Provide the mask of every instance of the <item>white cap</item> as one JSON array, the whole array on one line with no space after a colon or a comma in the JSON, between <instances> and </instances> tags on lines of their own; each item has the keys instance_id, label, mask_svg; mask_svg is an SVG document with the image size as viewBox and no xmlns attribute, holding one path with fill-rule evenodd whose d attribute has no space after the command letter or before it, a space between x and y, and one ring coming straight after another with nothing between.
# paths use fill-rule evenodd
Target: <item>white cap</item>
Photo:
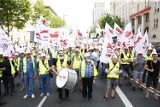
<instances>
[{"instance_id":1,"label":"white cap","mask_svg":"<svg viewBox=\"0 0 160 107\"><path fill-rule=\"evenodd\" d=\"M128 47L124 47L124 49L128 49Z\"/></svg>"},{"instance_id":2,"label":"white cap","mask_svg":"<svg viewBox=\"0 0 160 107\"><path fill-rule=\"evenodd\" d=\"M152 55L157 55L157 53L158 52L154 51L153 50Z\"/></svg>"},{"instance_id":3,"label":"white cap","mask_svg":"<svg viewBox=\"0 0 160 107\"><path fill-rule=\"evenodd\" d=\"M45 56L45 53L41 53L41 57Z\"/></svg>"},{"instance_id":4,"label":"white cap","mask_svg":"<svg viewBox=\"0 0 160 107\"><path fill-rule=\"evenodd\" d=\"M79 52L81 51L77 48L74 50Z\"/></svg>"},{"instance_id":5,"label":"white cap","mask_svg":"<svg viewBox=\"0 0 160 107\"><path fill-rule=\"evenodd\" d=\"M149 50L153 50L150 46L148 49Z\"/></svg>"},{"instance_id":6,"label":"white cap","mask_svg":"<svg viewBox=\"0 0 160 107\"><path fill-rule=\"evenodd\" d=\"M20 54L16 53L13 55L17 56Z\"/></svg>"},{"instance_id":7,"label":"white cap","mask_svg":"<svg viewBox=\"0 0 160 107\"><path fill-rule=\"evenodd\" d=\"M27 54L31 53L30 50L27 50L26 53Z\"/></svg>"},{"instance_id":8,"label":"white cap","mask_svg":"<svg viewBox=\"0 0 160 107\"><path fill-rule=\"evenodd\" d=\"M90 55L90 53L86 53L85 56L85 57L89 57Z\"/></svg>"},{"instance_id":9,"label":"white cap","mask_svg":"<svg viewBox=\"0 0 160 107\"><path fill-rule=\"evenodd\" d=\"M137 53L139 54L137 55L142 54L143 54L142 51L138 51Z\"/></svg>"},{"instance_id":10,"label":"white cap","mask_svg":"<svg viewBox=\"0 0 160 107\"><path fill-rule=\"evenodd\" d=\"M25 53L22 49L20 52L21 53Z\"/></svg>"},{"instance_id":11,"label":"white cap","mask_svg":"<svg viewBox=\"0 0 160 107\"><path fill-rule=\"evenodd\" d=\"M120 49L122 47L118 46L117 45L116 49Z\"/></svg>"},{"instance_id":12,"label":"white cap","mask_svg":"<svg viewBox=\"0 0 160 107\"><path fill-rule=\"evenodd\" d=\"M117 58L116 54L112 54L111 58L116 58L117 60Z\"/></svg>"},{"instance_id":13,"label":"white cap","mask_svg":"<svg viewBox=\"0 0 160 107\"><path fill-rule=\"evenodd\" d=\"M60 55L64 55L64 52L63 51L59 51L58 54Z\"/></svg>"}]
</instances>

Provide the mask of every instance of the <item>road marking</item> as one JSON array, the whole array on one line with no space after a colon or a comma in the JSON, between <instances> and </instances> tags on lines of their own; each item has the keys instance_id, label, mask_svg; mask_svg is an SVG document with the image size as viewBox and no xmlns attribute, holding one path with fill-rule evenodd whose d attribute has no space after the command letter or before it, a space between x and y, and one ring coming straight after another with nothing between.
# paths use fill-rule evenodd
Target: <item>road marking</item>
<instances>
[{"instance_id":1,"label":"road marking","mask_svg":"<svg viewBox=\"0 0 160 107\"><path fill-rule=\"evenodd\" d=\"M44 96L40 103L39 103L37 107L42 107L42 106L47 98L47 96Z\"/></svg>"},{"instance_id":2,"label":"road marking","mask_svg":"<svg viewBox=\"0 0 160 107\"><path fill-rule=\"evenodd\" d=\"M119 87L120 86L117 86L116 91L123 102L124 103L126 107L133 107L133 106L130 101L129 101L125 95Z\"/></svg>"}]
</instances>

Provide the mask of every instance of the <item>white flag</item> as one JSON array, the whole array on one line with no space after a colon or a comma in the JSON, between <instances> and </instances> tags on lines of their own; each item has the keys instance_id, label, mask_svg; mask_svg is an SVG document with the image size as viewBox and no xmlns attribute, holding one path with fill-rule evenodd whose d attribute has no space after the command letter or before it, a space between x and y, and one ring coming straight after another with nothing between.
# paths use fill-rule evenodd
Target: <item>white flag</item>
<instances>
[{"instance_id":1,"label":"white flag","mask_svg":"<svg viewBox=\"0 0 160 107\"><path fill-rule=\"evenodd\" d=\"M98 23L97 21L96 28L96 33L99 34L100 34L102 30L101 29L99 24Z\"/></svg>"}]
</instances>

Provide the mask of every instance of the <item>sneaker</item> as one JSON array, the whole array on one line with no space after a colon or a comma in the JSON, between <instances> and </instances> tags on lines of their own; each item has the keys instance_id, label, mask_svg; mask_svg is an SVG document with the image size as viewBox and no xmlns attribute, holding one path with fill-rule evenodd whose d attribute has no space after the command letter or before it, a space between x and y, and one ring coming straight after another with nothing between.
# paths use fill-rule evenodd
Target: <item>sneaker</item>
<instances>
[{"instance_id":1,"label":"sneaker","mask_svg":"<svg viewBox=\"0 0 160 107\"><path fill-rule=\"evenodd\" d=\"M35 98L35 95L33 94L32 93L31 98Z\"/></svg>"},{"instance_id":2,"label":"sneaker","mask_svg":"<svg viewBox=\"0 0 160 107\"><path fill-rule=\"evenodd\" d=\"M114 100L116 100L116 97L114 96L111 98Z\"/></svg>"},{"instance_id":3,"label":"sneaker","mask_svg":"<svg viewBox=\"0 0 160 107\"><path fill-rule=\"evenodd\" d=\"M40 97L43 97L44 94L42 93L41 92Z\"/></svg>"},{"instance_id":4,"label":"sneaker","mask_svg":"<svg viewBox=\"0 0 160 107\"><path fill-rule=\"evenodd\" d=\"M137 88L141 91L142 91L144 90L140 87Z\"/></svg>"},{"instance_id":5,"label":"sneaker","mask_svg":"<svg viewBox=\"0 0 160 107\"><path fill-rule=\"evenodd\" d=\"M47 96L50 96L50 93L47 93Z\"/></svg>"},{"instance_id":6,"label":"sneaker","mask_svg":"<svg viewBox=\"0 0 160 107\"><path fill-rule=\"evenodd\" d=\"M133 87L132 90L135 91L135 87Z\"/></svg>"},{"instance_id":7,"label":"sneaker","mask_svg":"<svg viewBox=\"0 0 160 107\"><path fill-rule=\"evenodd\" d=\"M105 101L107 100L107 97L105 95L102 100Z\"/></svg>"},{"instance_id":8,"label":"sneaker","mask_svg":"<svg viewBox=\"0 0 160 107\"><path fill-rule=\"evenodd\" d=\"M156 100L159 100L158 96L154 96L155 101Z\"/></svg>"},{"instance_id":9,"label":"sneaker","mask_svg":"<svg viewBox=\"0 0 160 107\"><path fill-rule=\"evenodd\" d=\"M149 99L149 95L146 94L145 97L147 99Z\"/></svg>"},{"instance_id":10,"label":"sneaker","mask_svg":"<svg viewBox=\"0 0 160 107\"><path fill-rule=\"evenodd\" d=\"M26 95L23 97L24 99L28 98L28 95Z\"/></svg>"}]
</instances>

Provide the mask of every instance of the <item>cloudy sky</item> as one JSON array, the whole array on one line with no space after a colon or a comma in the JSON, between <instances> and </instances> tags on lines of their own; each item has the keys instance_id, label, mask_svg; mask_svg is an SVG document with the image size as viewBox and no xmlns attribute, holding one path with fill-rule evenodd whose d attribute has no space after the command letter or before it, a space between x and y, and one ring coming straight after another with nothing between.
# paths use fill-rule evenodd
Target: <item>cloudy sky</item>
<instances>
[{"instance_id":1,"label":"cloudy sky","mask_svg":"<svg viewBox=\"0 0 160 107\"><path fill-rule=\"evenodd\" d=\"M82 30L86 30L89 29L89 28L92 24L92 13L94 5L95 2L98 1L105 1L106 7L106 9L109 9L109 0L45 0L43 1L47 4L45 5L50 5L55 11L60 17L65 19L67 24L69 25L73 25Z\"/></svg>"}]
</instances>

